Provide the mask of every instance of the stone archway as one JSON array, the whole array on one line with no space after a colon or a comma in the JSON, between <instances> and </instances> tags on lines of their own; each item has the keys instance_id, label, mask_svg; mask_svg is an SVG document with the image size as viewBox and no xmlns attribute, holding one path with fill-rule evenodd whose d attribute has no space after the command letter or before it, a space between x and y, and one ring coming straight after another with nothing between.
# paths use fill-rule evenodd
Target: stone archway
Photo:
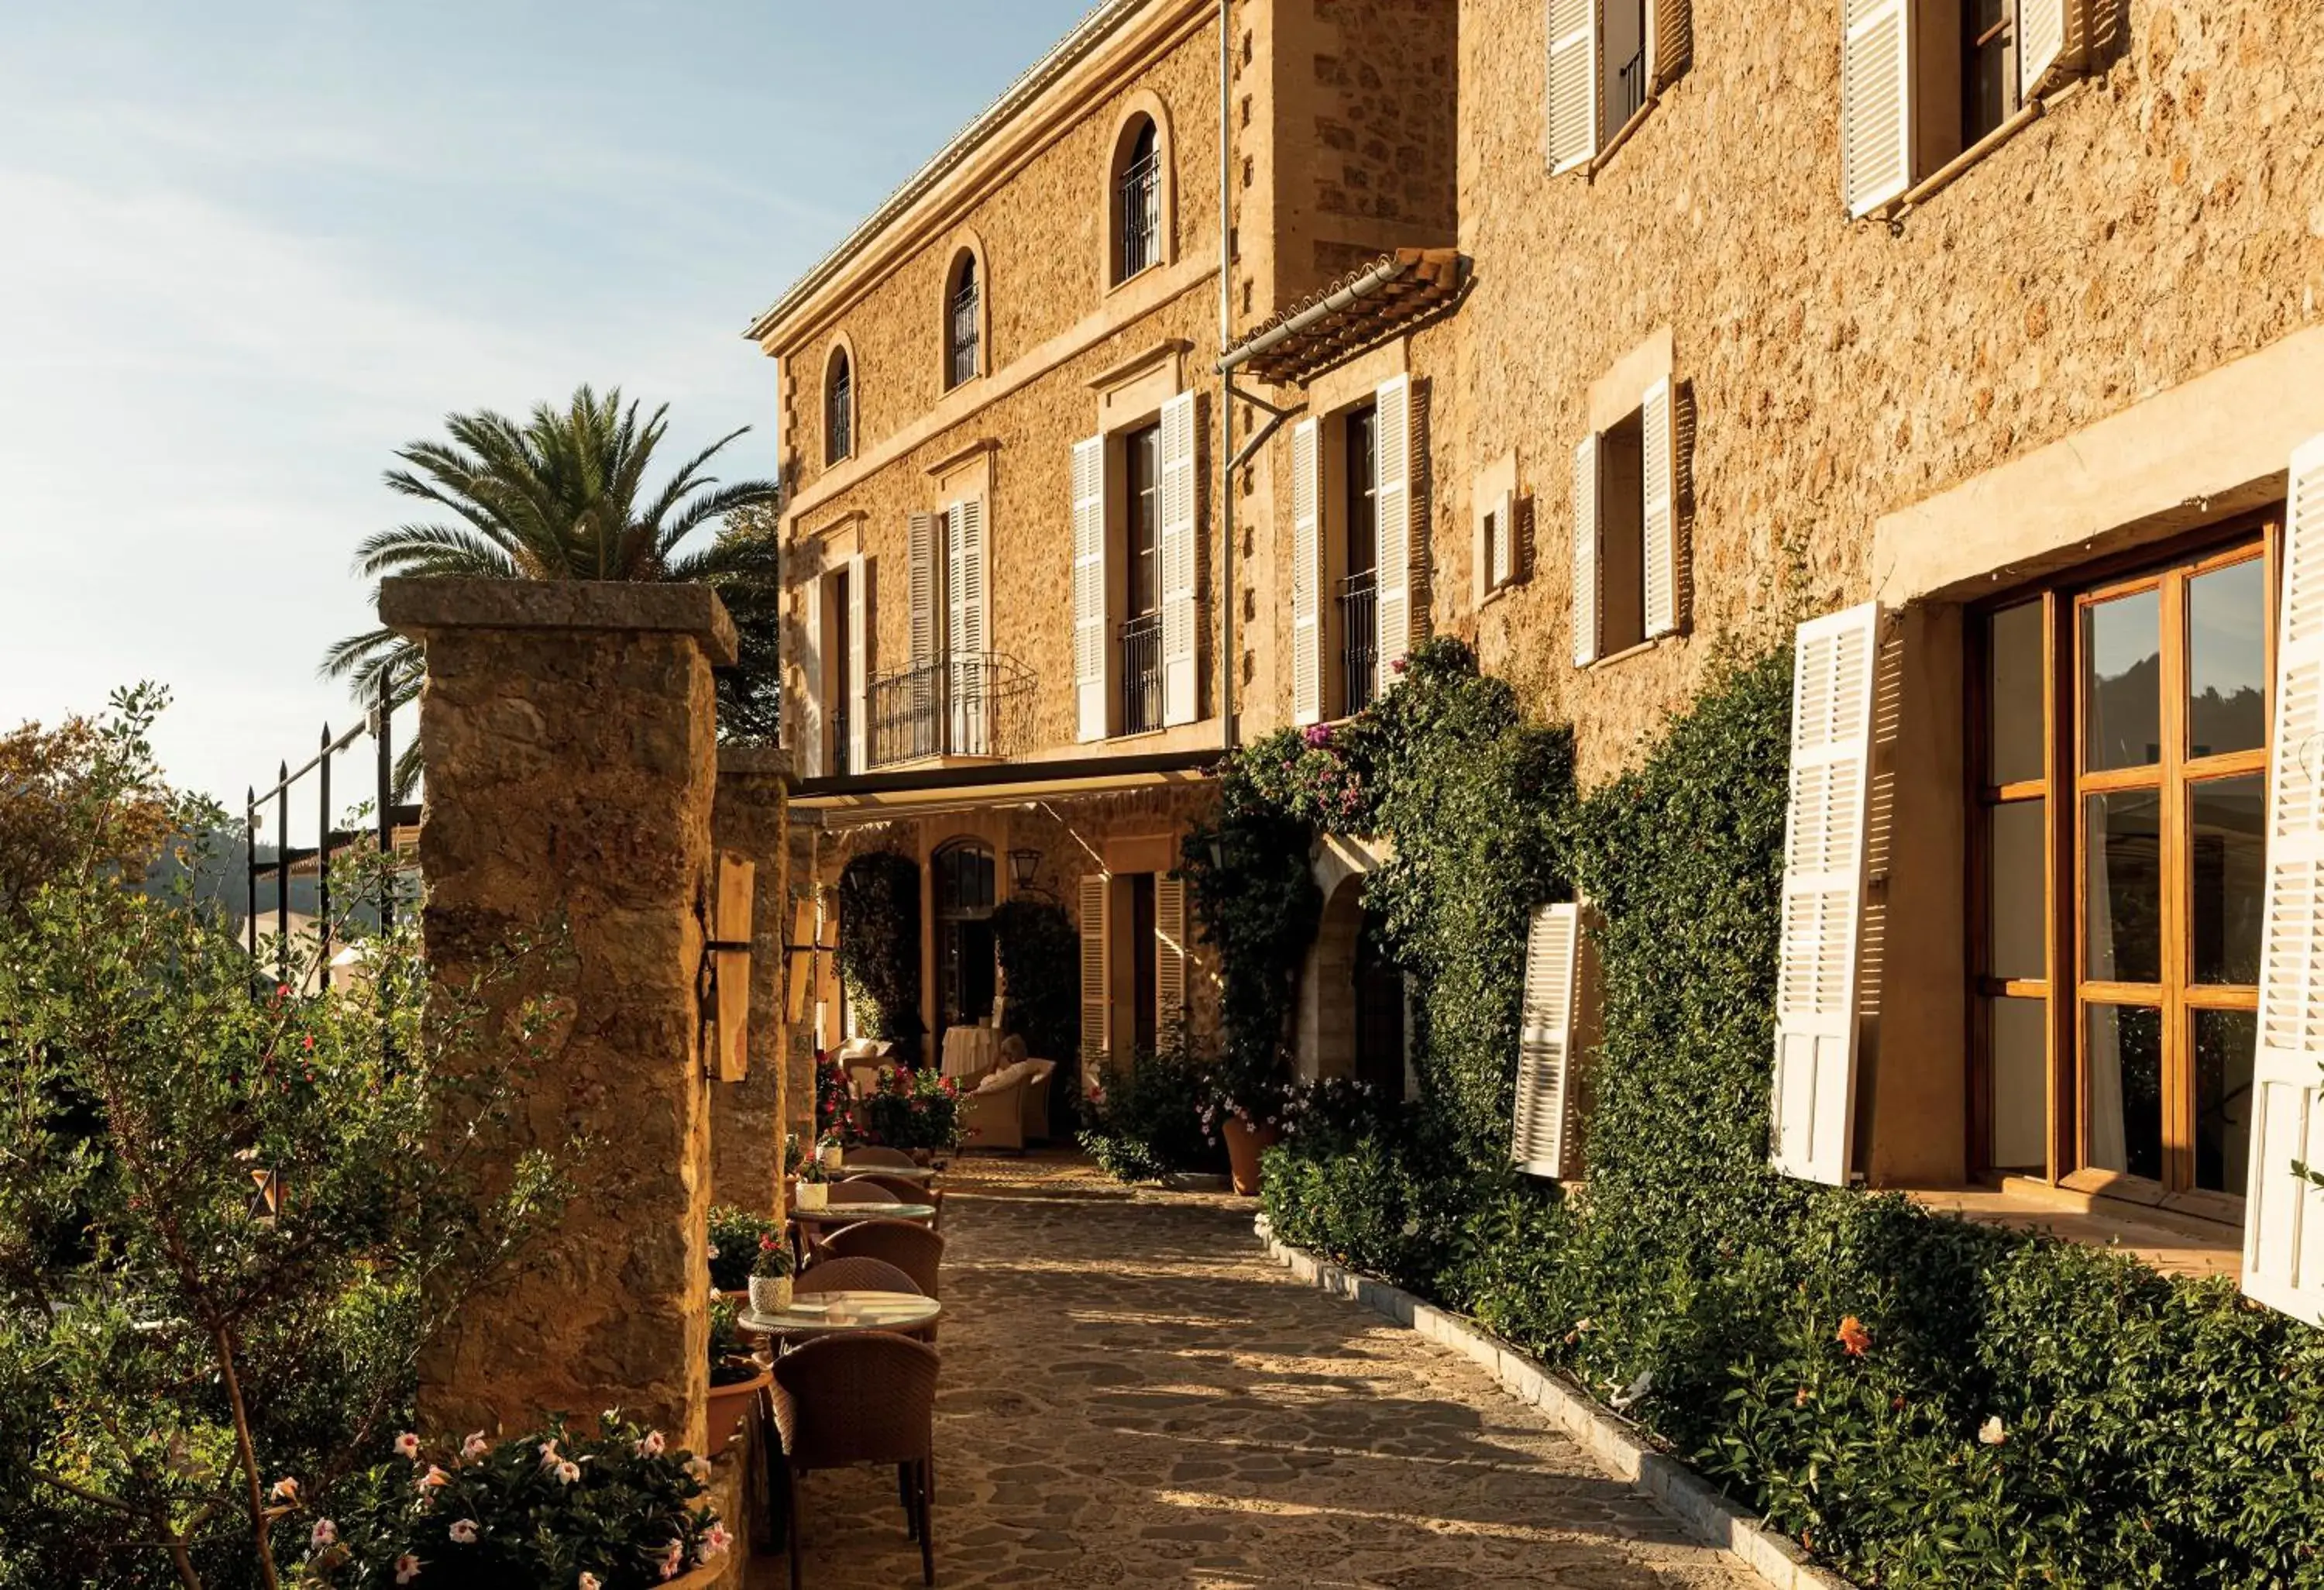
<instances>
[{"instance_id":1,"label":"stone archway","mask_svg":"<svg viewBox=\"0 0 2324 1590\"><path fill-rule=\"evenodd\" d=\"M1392 858L1389 842L1327 835L1319 846L1310 869L1325 900L1317 934L1303 965L1297 1002L1296 1056L1298 1074L1304 1080L1358 1076L1358 978L1362 961L1363 898L1366 879Z\"/></svg>"}]
</instances>

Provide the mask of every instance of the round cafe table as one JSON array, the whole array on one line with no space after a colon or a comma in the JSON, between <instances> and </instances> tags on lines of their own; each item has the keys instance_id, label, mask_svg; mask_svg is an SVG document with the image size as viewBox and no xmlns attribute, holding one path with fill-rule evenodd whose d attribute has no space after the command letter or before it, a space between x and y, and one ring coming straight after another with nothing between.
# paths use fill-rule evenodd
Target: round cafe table
<instances>
[{"instance_id":1,"label":"round cafe table","mask_svg":"<svg viewBox=\"0 0 2324 1590\"><path fill-rule=\"evenodd\" d=\"M925 1183L932 1180L941 1173L937 1168L931 1166L894 1166L883 1164L844 1164L834 1174L842 1179L861 1176L880 1176Z\"/></svg>"},{"instance_id":2,"label":"round cafe table","mask_svg":"<svg viewBox=\"0 0 2324 1590\"><path fill-rule=\"evenodd\" d=\"M786 1338L805 1338L862 1331L911 1331L937 1320L943 1309L938 1300L918 1294L881 1290L852 1290L797 1294L788 1308L770 1314L745 1308L738 1313L736 1324L742 1331Z\"/></svg>"},{"instance_id":3,"label":"round cafe table","mask_svg":"<svg viewBox=\"0 0 2324 1590\"><path fill-rule=\"evenodd\" d=\"M933 1204L857 1201L831 1204L816 1208L792 1207L789 1217L804 1225L850 1225L868 1219L931 1220L936 1212Z\"/></svg>"}]
</instances>

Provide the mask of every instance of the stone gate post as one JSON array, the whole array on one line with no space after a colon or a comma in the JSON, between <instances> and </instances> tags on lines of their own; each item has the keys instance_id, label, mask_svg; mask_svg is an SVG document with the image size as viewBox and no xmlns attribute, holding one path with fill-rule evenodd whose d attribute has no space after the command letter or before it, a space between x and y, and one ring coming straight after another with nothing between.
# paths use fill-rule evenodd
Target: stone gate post
<instances>
[{"instance_id":1,"label":"stone gate post","mask_svg":"<svg viewBox=\"0 0 2324 1590\"><path fill-rule=\"evenodd\" d=\"M420 1364L420 1413L430 1428L523 1430L555 1410L586 1419L619 1405L699 1451L704 1437L707 1322L705 1260L710 1116L696 1008L717 762L712 666L734 661L736 635L722 604L705 587L632 584L392 578L381 587L383 622L426 644L428 673L419 727L427 786L419 850L428 896L421 924L431 984L458 985L517 934L563 922L572 954L565 969L526 964L513 991L567 994L576 1012L513 1123L517 1148L558 1145L577 1131L595 1140L565 1222L513 1275L472 1302Z\"/></svg>"},{"instance_id":2,"label":"stone gate post","mask_svg":"<svg viewBox=\"0 0 2324 1590\"><path fill-rule=\"evenodd\" d=\"M743 853L755 862L746 1081L712 1089L711 1151L714 1199L779 1216L788 1066L785 946L793 928L787 881L788 849L786 815L790 767L785 753L770 747L729 745L719 749L712 829L715 848Z\"/></svg>"}]
</instances>

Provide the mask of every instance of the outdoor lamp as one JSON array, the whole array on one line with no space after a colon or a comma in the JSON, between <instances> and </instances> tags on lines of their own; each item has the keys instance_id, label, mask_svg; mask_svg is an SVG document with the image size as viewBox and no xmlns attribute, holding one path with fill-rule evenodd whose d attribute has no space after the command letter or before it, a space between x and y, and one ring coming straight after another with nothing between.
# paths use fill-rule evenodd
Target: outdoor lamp
<instances>
[{"instance_id":1,"label":"outdoor lamp","mask_svg":"<svg viewBox=\"0 0 2324 1590\"><path fill-rule=\"evenodd\" d=\"M1020 893L1034 888L1038 866L1042 853L1037 848L1025 847L1010 850L1009 857L1013 889Z\"/></svg>"}]
</instances>

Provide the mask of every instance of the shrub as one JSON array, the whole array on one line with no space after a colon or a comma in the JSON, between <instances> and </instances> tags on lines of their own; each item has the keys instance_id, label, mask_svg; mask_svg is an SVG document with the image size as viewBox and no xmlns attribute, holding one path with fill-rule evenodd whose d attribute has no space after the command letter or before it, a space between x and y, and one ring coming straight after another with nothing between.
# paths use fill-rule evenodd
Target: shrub
<instances>
[{"instance_id":1,"label":"shrub","mask_svg":"<svg viewBox=\"0 0 2324 1590\"><path fill-rule=\"evenodd\" d=\"M1212 1096L1209 1068L1201 1055L1181 1041L1158 1051L1139 1053L1108 1073L1085 1103L1089 1118L1078 1140L1104 1171L1122 1181L1154 1180L1179 1171L1220 1169L1224 1160L1206 1136L1200 1114Z\"/></svg>"},{"instance_id":2,"label":"shrub","mask_svg":"<svg viewBox=\"0 0 2324 1590\"><path fill-rule=\"evenodd\" d=\"M872 1091L856 1105L856 1125L860 1142L905 1151L950 1151L959 1148L966 1132L956 1079L942 1077L931 1067L918 1069L882 1064Z\"/></svg>"},{"instance_id":3,"label":"shrub","mask_svg":"<svg viewBox=\"0 0 2324 1590\"><path fill-rule=\"evenodd\" d=\"M854 1012L874 1039L893 1041L899 1057L916 1058L924 1028L920 1016L919 868L908 855L881 850L855 856L844 867L839 883L840 919L836 962Z\"/></svg>"},{"instance_id":4,"label":"shrub","mask_svg":"<svg viewBox=\"0 0 2324 1590\"><path fill-rule=\"evenodd\" d=\"M732 1206L713 1206L708 1216L709 1269L712 1287L718 1291L733 1292L745 1290L761 1240L769 1235L782 1236L785 1228L782 1223L750 1210Z\"/></svg>"}]
</instances>

